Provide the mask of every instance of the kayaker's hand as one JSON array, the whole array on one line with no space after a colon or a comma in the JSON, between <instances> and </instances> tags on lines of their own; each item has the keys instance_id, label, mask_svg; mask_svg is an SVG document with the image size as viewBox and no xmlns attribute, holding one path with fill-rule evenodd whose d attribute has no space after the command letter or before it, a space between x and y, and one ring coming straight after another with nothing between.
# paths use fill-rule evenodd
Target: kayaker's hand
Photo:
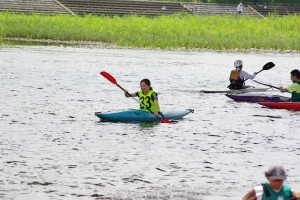
<instances>
[{"instance_id":1,"label":"kayaker's hand","mask_svg":"<svg viewBox=\"0 0 300 200\"><path fill-rule=\"evenodd\" d=\"M293 197L294 197L298 200L300 200L300 192L294 192L292 193Z\"/></svg>"},{"instance_id":2,"label":"kayaker's hand","mask_svg":"<svg viewBox=\"0 0 300 200\"><path fill-rule=\"evenodd\" d=\"M254 72L255 75L259 73L255 72Z\"/></svg>"},{"instance_id":3,"label":"kayaker's hand","mask_svg":"<svg viewBox=\"0 0 300 200\"><path fill-rule=\"evenodd\" d=\"M154 111L154 116L157 116L158 114L157 110L155 113Z\"/></svg>"},{"instance_id":4,"label":"kayaker's hand","mask_svg":"<svg viewBox=\"0 0 300 200\"><path fill-rule=\"evenodd\" d=\"M280 87L279 90L283 93L284 92L283 87Z\"/></svg>"},{"instance_id":5,"label":"kayaker's hand","mask_svg":"<svg viewBox=\"0 0 300 200\"><path fill-rule=\"evenodd\" d=\"M125 97L128 97L128 91L126 90L124 90Z\"/></svg>"}]
</instances>

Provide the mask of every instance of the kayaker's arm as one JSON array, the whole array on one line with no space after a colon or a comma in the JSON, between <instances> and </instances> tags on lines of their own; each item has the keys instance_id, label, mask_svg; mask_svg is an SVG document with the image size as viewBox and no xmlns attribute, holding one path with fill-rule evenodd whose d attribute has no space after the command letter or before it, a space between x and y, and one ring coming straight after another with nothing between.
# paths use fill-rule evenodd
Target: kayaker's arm
<instances>
[{"instance_id":1,"label":"kayaker's arm","mask_svg":"<svg viewBox=\"0 0 300 200\"><path fill-rule=\"evenodd\" d=\"M155 112L153 113L155 117L156 116L157 116L159 112L160 109L159 108L158 98L157 93L153 92L151 96L152 99L155 105Z\"/></svg>"},{"instance_id":2,"label":"kayaker's arm","mask_svg":"<svg viewBox=\"0 0 300 200\"><path fill-rule=\"evenodd\" d=\"M154 116L157 116L158 115L158 111L159 107L158 100L156 99L154 99L154 102L156 110L154 113Z\"/></svg>"},{"instance_id":3,"label":"kayaker's arm","mask_svg":"<svg viewBox=\"0 0 300 200\"><path fill-rule=\"evenodd\" d=\"M254 189L253 189L247 193L241 200L256 200L257 198L256 193Z\"/></svg>"},{"instance_id":4,"label":"kayaker's arm","mask_svg":"<svg viewBox=\"0 0 300 200\"><path fill-rule=\"evenodd\" d=\"M280 87L280 90L283 94L285 92L289 92L287 88L284 88Z\"/></svg>"},{"instance_id":5,"label":"kayaker's arm","mask_svg":"<svg viewBox=\"0 0 300 200\"><path fill-rule=\"evenodd\" d=\"M254 79L256 76L257 72L253 72L255 73L252 75L251 75L245 71L243 70L241 70L240 75L241 78L246 79Z\"/></svg>"},{"instance_id":6,"label":"kayaker's arm","mask_svg":"<svg viewBox=\"0 0 300 200\"><path fill-rule=\"evenodd\" d=\"M137 96L136 93L133 93L131 94L127 92L129 91L125 90L124 90L125 97L135 97ZM132 96L130 96L130 95L131 95Z\"/></svg>"}]
</instances>

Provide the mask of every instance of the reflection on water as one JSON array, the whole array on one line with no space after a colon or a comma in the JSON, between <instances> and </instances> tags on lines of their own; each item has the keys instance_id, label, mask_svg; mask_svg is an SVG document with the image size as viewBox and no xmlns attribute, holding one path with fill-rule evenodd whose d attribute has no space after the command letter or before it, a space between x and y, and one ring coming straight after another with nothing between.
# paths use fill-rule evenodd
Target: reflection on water
<instances>
[{"instance_id":1,"label":"reflection on water","mask_svg":"<svg viewBox=\"0 0 300 200\"><path fill-rule=\"evenodd\" d=\"M143 122L139 123L139 125L142 131L144 129L149 129L150 127L150 129L155 127L159 125L161 123L159 122Z\"/></svg>"},{"instance_id":2,"label":"reflection on water","mask_svg":"<svg viewBox=\"0 0 300 200\"><path fill-rule=\"evenodd\" d=\"M222 89L228 85L228 77L235 59L244 60L245 70L250 72L259 71L265 63L271 61L277 64L275 68L260 73L256 79L272 85L286 86L290 84L289 72L298 66L299 54L194 52L102 49L77 48L71 47L22 46L18 48L0 49L1 84L0 107L0 124L1 128L0 151L1 166L0 195L1 199L75 199L79 198L124 199L238 199L254 186L265 180L263 174L270 164L277 162L283 163L288 171L287 184L300 191L299 164L299 141L294 129L298 128L300 112L268 109L256 104L234 102L223 94L203 94L198 91L209 88ZM138 103L129 98L125 98L123 92L100 75L99 71L106 71L112 74L121 86L131 92L138 91L140 79L149 78L154 89L159 92L159 99L162 110L194 109L195 113L188 115L176 124L156 123L121 123L101 122L93 113L138 107ZM277 90L270 90L264 93L268 95L279 94ZM261 87L255 83L249 82L252 86Z\"/></svg>"}]
</instances>

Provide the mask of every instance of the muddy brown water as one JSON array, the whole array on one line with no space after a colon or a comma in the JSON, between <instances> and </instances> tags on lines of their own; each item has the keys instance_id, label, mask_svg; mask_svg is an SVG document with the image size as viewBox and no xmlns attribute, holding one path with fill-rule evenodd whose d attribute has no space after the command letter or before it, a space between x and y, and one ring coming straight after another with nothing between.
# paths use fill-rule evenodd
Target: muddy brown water
<instances>
[{"instance_id":1,"label":"muddy brown water","mask_svg":"<svg viewBox=\"0 0 300 200\"><path fill-rule=\"evenodd\" d=\"M187 199L220 200L239 199L255 185L265 181L264 172L272 163L283 163L287 169L288 177L286 183L296 190L300 191L299 159L300 153L299 131L300 112L268 109L257 104L233 102L223 94L205 94L198 92L203 89L224 89L228 84L228 76L236 59L243 59L246 72L259 71L265 63L273 61L276 65L273 69L261 72L255 79L276 86L288 86L291 82L288 74L292 69L299 68L300 54L176 51L85 48L50 46L21 46L14 48L0 48L1 83L0 108L0 124L1 128L0 151L1 164L0 195L1 199ZM139 81L144 78L150 78L154 89L159 92L159 99L162 110L183 109L191 108L196 111L175 124L145 123L119 123L101 122L93 113L99 111L103 112L120 109L138 108L138 104L130 98L125 98L123 91L98 74L103 70L114 76L119 84L131 92L139 90ZM281 94L275 90L269 90L263 94ZM248 84L257 87L261 86L248 80Z\"/></svg>"}]
</instances>

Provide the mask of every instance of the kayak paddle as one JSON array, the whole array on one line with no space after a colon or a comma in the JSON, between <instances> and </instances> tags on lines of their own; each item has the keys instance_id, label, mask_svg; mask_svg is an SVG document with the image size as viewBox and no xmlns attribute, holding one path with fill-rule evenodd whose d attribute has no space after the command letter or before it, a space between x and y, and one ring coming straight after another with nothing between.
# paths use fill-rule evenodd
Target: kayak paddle
<instances>
[{"instance_id":1,"label":"kayak paddle","mask_svg":"<svg viewBox=\"0 0 300 200\"><path fill-rule=\"evenodd\" d=\"M259 81L253 80L251 81L253 81L260 84L271 87L272 88L274 88L280 90L280 88L270 85L258 82Z\"/></svg>"},{"instance_id":2,"label":"kayak paddle","mask_svg":"<svg viewBox=\"0 0 300 200\"><path fill-rule=\"evenodd\" d=\"M100 74L110 81L112 83L116 85L121 89L124 91L126 90L119 85L114 77L108 73L104 71L101 72L100 73ZM127 91L127 94L140 104L142 106L145 108L154 115L154 112L153 112L147 107L142 103L136 99L129 93ZM161 121L159 122L166 123L172 123L169 120L160 118L161 117L155 116L156 117Z\"/></svg>"},{"instance_id":3,"label":"kayak paddle","mask_svg":"<svg viewBox=\"0 0 300 200\"><path fill-rule=\"evenodd\" d=\"M272 62L269 62L267 63L263 66L262 71L261 69L258 73L257 71L257 75L259 73L264 70L268 70L274 67L276 65Z\"/></svg>"},{"instance_id":4,"label":"kayak paddle","mask_svg":"<svg viewBox=\"0 0 300 200\"><path fill-rule=\"evenodd\" d=\"M272 62L269 62L265 64L262 69L258 72L257 73L256 75L262 71L264 70L268 70L274 67L276 65ZM248 80L247 78L245 81Z\"/></svg>"}]
</instances>

